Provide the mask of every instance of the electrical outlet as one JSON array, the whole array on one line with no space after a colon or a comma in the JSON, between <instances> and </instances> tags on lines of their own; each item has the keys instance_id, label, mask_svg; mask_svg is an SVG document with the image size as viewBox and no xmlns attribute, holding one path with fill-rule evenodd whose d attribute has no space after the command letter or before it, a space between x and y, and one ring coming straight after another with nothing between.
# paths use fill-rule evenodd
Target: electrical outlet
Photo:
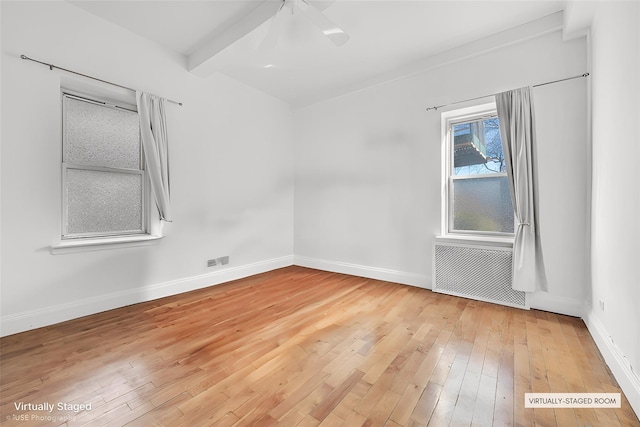
<instances>
[{"instance_id":1,"label":"electrical outlet","mask_svg":"<svg viewBox=\"0 0 640 427\"><path fill-rule=\"evenodd\" d=\"M601 311L604 311L605 307L604 305L604 301L600 300L599 301L599 306Z\"/></svg>"},{"instance_id":2,"label":"electrical outlet","mask_svg":"<svg viewBox=\"0 0 640 427\"><path fill-rule=\"evenodd\" d=\"M211 259L207 260L207 265L208 267L212 267L220 265L225 265L229 263L229 256L225 256L214 259Z\"/></svg>"}]
</instances>

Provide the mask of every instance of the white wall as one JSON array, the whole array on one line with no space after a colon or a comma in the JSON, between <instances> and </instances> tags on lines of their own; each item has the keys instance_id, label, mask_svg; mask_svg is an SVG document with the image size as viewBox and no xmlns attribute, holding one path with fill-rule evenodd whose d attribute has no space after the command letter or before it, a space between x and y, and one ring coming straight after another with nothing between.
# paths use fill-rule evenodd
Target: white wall
<instances>
[{"instance_id":1,"label":"white wall","mask_svg":"<svg viewBox=\"0 0 640 427\"><path fill-rule=\"evenodd\" d=\"M433 238L441 232L441 140L440 111L425 111L426 107L448 103L585 73L587 65L586 38L562 42L562 33L558 31L418 74L294 111L296 150L295 222L295 259L303 264L378 277L382 275L401 282L430 287ZM549 293L534 294L532 306L580 316L586 296L587 260L588 164L586 79L578 79L535 89L540 165L541 225L549 279Z\"/></svg>"},{"instance_id":2,"label":"white wall","mask_svg":"<svg viewBox=\"0 0 640 427\"><path fill-rule=\"evenodd\" d=\"M640 121L640 4L636 2L599 2L593 20L591 31L592 61L592 127L593 161L592 224L592 245L591 256L592 288L587 317L587 322L606 359L635 409L640 415L640 187L636 161L640 158L640 134L636 130ZM600 307L600 301L604 302L604 311Z\"/></svg>"},{"instance_id":3,"label":"white wall","mask_svg":"<svg viewBox=\"0 0 640 427\"><path fill-rule=\"evenodd\" d=\"M1 182L1 307L2 335L102 310L223 281L292 263L292 253L303 264L394 280L429 287L431 278L431 244L440 230L440 115L427 107L583 73L587 67L585 39L563 42L560 33L552 33L412 76L291 112L285 103L222 76L202 80L185 71L185 59L64 2L2 2L0 6L2 23ZM598 4L592 28L593 181L591 226L588 222L589 178L586 107L586 80L580 79L535 89L541 164L541 221L551 292L534 296L533 306L579 315L582 302L588 300L587 324L635 408L639 412L640 325L640 262L640 192L634 163L640 156L639 136L635 129L640 121L640 9L637 2ZM184 107L169 106L174 223L166 226L166 238L153 246L51 256L48 248L60 235L60 84L70 76L18 59L23 54L184 102ZM225 270L207 270L206 259L230 254L232 263Z\"/></svg>"},{"instance_id":4,"label":"white wall","mask_svg":"<svg viewBox=\"0 0 640 427\"><path fill-rule=\"evenodd\" d=\"M293 250L293 122L289 105L225 77L197 78L185 70L184 59L65 2L2 2L2 11L2 258L1 309L3 334L238 277L291 263ZM174 222L165 226L166 238L152 246L51 256L49 246L60 238L61 189L60 79L73 79L67 74L18 58L21 54L183 102L183 108L169 103L168 118ZM222 270L206 268L206 259L229 255L231 263Z\"/></svg>"}]
</instances>

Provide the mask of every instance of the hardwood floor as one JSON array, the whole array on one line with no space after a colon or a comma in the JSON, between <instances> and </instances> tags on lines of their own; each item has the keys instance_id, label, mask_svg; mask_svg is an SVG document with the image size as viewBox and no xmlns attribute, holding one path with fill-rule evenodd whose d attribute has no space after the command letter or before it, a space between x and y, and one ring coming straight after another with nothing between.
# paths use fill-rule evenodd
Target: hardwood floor
<instances>
[{"instance_id":1,"label":"hardwood floor","mask_svg":"<svg viewBox=\"0 0 640 427\"><path fill-rule=\"evenodd\" d=\"M296 267L287 268L186 294L106 312L1 339L1 376L0 419L3 425L224 426L428 426L640 426L639 422L625 397L620 409L524 409L524 392L621 392L581 320L539 311L526 311L444 295L401 285ZM16 403L52 405L53 409L18 410Z\"/></svg>"}]
</instances>

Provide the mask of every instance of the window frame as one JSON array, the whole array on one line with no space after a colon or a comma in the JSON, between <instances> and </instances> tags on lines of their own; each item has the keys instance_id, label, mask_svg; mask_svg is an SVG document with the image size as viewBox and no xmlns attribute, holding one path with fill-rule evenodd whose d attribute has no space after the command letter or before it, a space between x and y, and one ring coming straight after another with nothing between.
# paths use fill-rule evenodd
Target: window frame
<instances>
[{"instance_id":1,"label":"window frame","mask_svg":"<svg viewBox=\"0 0 640 427\"><path fill-rule=\"evenodd\" d=\"M67 87L61 87L60 95L61 133L60 139L61 155L61 197L60 240L51 246L50 250L52 254L57 254L89 250L110 249L131 246L145 245L163 237L162 230L163 226L158 215L154 215L149 177L145 167L144 150L140 140L140 157L139 161L140 169L132 169L112 167L95 166L71 163L66 162L66 124L65 97L71 98L96 104L104 107L122 109L138 113L134 97L115 96L111 97L104 89L95 91L82 89L78 90ZM141 204L141 229L109 232L75 233L69 233L67 229L68 222L67 175L69 169L126 174L133 174L141 176L142 197Z\"/></svg>"},{"instance_id":2,"label":"window frame","mask_svg":"<svg viewBox=\"0 0 640 427\"><path fill-rule=\"evenodd\" d=\"M453 228L454 220L454 181L470 179L481 179L503 177L507 177L507 172L501 172L471 175L454 175L454 161L453 126L464 123L497 117L497 108L494 102L466 108L453 110L442 113L442 164L443 176L442 183L443 187L442 210L442 236L454 238L467 238L475 240L500 241L512 241L515 236L514 232L482 231L478 230L457 230ZM514 214L514 231L515 231L516 218Z\"/></svg>"}]
</instances>

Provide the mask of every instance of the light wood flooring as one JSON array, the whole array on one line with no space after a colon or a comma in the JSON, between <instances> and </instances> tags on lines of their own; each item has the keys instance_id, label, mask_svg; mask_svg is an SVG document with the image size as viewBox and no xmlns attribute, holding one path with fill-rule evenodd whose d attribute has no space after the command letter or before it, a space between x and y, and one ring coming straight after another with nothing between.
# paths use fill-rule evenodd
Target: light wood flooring
<instances>
[{"instance_id":1,"label":"light wood flooring","mask_svg":"<svg viewBox=\"0 0 640 427\"><path fill-rule=\"evenodd\" d=\"M145 426L449 426L640 426L637 418L624 396L621 409L524 409L524 392L621 392L581 320L534 310L527 311L443 295L414 287L296 267L290 267L185 294L106 312L1 339L0 420L3 426L78 425ZM15 409L18 403L55 405L53 411Z\"/></svg>"}]
</instances>

